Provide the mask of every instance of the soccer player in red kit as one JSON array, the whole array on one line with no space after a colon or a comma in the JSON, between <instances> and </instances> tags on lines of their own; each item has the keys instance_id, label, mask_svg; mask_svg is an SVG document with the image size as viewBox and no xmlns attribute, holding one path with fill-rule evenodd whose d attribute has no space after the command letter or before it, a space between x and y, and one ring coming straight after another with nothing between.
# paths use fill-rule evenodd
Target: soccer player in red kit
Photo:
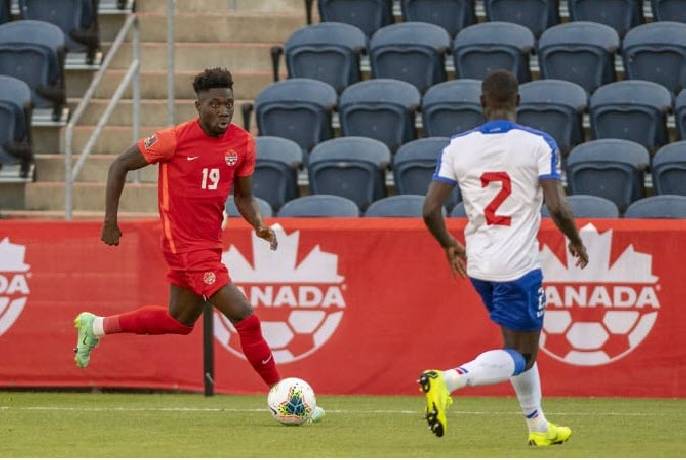
<instances>
[{"instance_id":1,"label":"soccer player in red kit","mask_svg":"<svg viewBox=\"0 0 686 460\"><path fill-rule=\"evenodd\" d=\"M159 212L162 223L162 249L169 268L167 279L170 284L169 308L157 305L147 305L130 312L103 318L85 311L76 317L75 323L78 333L75 360L77 367L87 367L91 353L103 336L118 333L151 334L189 334L202 311L206 299L232 322L238 333L245 357L270 388L280 379L271 351L262 335L260 321L246 298L230 280L227 269L221 261L223 208L232 187L236 205L241 214L254 228L257 236L267 241L273 251L277 246L276 234L264 224L252 192L252 176L255 166L255 141L248 132L231 123L234 111L233 83L231 73L225 69L208 69L196 76L193 85L197 98L195 104L199 118L157 132L133 145L115 160L109 169L106 194L106 212L101 239L106 245L117 246L122 235L117 223L117 209L128 171L136 170L155 163L159 165L158 190ZM314 412L315 419L324 414L320 408Z\"/></svg>"}]
</instances>

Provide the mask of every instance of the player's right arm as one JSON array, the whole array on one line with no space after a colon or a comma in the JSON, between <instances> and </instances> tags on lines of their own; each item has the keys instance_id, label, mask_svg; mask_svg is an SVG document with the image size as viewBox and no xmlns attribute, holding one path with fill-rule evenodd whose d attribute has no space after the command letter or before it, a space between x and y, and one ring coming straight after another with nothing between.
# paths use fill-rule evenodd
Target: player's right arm
<instances>
[{"instance_id":1,"label":"player's right arm","mask_svg":"<svg viewBox=\"0 0 686 460\"><path fill-rule=\"evenodd\" d=\"M576 265L583 269L588 263L588 257L586 249L579 235L574 218L574 216L567 202L564 190L558 180L540 180L544 195L544 199L550 213L551 217L558 228L569 240L569 249L572 255L577 258Z\"/></svg>"},{"instance_id":2,"label":"player's right arm","mask_svg":"<svg viewBox=\"0 0 686 460\"><path fill-rule=\"evenodd\" d=\"M453 274L466 277L465 250L464 246L454 239L447 230L442 211L443 205L451 195L455 186L454 184L434 180L430 184L423 206L423 217L425 224L432 235L445 251L448 260Z\"/></svg>"},{"instance_id":3,"label":"player's right arm","mask_svg":"<svg viewBox=\"0 0 686 460\"><path fill-rule=\"evenodd\" d=\"M137 143L129 148L115 159L109 168L106 189L106 205L105 218L102 230L101 239L106 245L118 245L119 239L122 235L117 222L117 215L119 200L123 190L128 172L142 168L150 164L141 153Z\"/></svg>"}]
</instances>

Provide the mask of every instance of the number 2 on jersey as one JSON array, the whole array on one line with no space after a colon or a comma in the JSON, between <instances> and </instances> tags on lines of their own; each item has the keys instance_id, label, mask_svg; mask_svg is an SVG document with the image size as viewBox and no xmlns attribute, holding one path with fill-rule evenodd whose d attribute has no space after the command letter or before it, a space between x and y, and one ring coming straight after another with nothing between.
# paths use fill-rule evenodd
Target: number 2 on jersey
<instances>
[{"instance_id":1,"label":"number 2 on jersey","mask_svg":"<svg viewBox=\"0 0 686 460\"><path fill-rule=\"evenodd\" d=\"M218 185L220 178L220 170L217 168L203 168L203 176L201 189L217 190Z\"/></svg>"},{"instance_id":2,"label":"number 2 on jersey","mask_svg":"<svg viewBox=\"0 0 686 460\"><path fill-rule=\"evenodd\" d=\"M482 188L487 186L492 182L501 182L501 188L499 192L491 202L490 202L485 209L486 220L488 225L502 225L507 226L511 225L511 216L496 215L496 211L511 194L511 180L507 172L485 172L480 176Z\"/></svg>"}]
</instances>

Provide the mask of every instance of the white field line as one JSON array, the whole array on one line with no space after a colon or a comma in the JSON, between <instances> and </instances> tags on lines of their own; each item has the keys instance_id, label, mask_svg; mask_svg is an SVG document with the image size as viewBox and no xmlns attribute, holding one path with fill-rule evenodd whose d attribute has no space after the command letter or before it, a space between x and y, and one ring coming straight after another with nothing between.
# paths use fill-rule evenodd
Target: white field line
<instances>
[{"instance_id":1,"label":"white field line","mask_svg":"<svg viewBox=\"0 0 686 460\"><path fill-rule=\"evenodd\" d=\"M256 413L269 411L266 409L259 408L185 407L80 407L58 406L0 406L0 411L43 411L72 412L213 412ZM382 409L370 410L327 409L327 413L338 414L378 414L401 415L423 415L421 410L386 410ZM545 412L549 415L570 416L627 416L634 417L655 416L651 413L629 412ZM521 415L520 411L493 412L489 411L450 411L451 413L469 415L499 416L504 415Z\"/></svg>"}]
</instances>

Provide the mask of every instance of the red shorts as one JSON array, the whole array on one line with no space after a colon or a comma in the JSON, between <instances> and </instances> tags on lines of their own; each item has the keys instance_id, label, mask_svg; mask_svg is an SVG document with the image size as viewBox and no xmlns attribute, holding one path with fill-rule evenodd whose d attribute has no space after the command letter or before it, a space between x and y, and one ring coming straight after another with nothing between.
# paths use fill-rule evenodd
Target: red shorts
<instances>
[{"instance_id":1,"label":"red shorts","mask_svg":"<svg viewBox=\"0 0 686 460\"><path fill-rule=\"evenodd\" d=\"M231 281L226 267L221 260L222 253L221 249L206 249L176 254L164 252L169 268L167 279L171 284L193 291L195 294L209 298Z\"/></svg>"}]
</instances>

